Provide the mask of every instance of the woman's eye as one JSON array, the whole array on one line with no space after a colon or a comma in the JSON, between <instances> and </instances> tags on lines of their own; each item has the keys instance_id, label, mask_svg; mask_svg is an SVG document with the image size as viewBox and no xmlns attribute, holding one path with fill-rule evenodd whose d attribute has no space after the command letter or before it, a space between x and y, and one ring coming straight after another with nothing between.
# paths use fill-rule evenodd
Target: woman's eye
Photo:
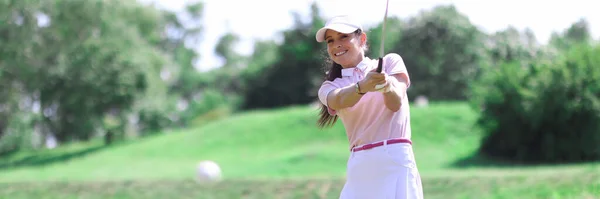
<instances>
[{"instance_id":1,"label":"woman's eye","mask_svg":"<svg viewBox=\"0 0 600 199\"><path fill-rule=\"evenodd\" d=\"M333 41L331 40L327 40L327 43L331 43Z\"/></svg>"}]
</instances>

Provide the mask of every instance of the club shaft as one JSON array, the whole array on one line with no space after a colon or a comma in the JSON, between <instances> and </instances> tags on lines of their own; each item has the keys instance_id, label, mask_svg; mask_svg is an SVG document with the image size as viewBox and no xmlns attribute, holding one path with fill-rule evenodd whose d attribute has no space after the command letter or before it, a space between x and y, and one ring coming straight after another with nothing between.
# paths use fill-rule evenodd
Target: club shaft
<instances>
[{"instance_id":1,"label":"club shaft","mask_svg":"<svg viewBox=\"0 0 600 199\"><path fill-rule=\"evenodd\" d=\"M384 55L384 51L385 35L386 19L387 21L388 10L389 0L386 0L386 6L382 27L381 39L380 52L380 57L383 57Z\"/></svg>"}]
</instances>

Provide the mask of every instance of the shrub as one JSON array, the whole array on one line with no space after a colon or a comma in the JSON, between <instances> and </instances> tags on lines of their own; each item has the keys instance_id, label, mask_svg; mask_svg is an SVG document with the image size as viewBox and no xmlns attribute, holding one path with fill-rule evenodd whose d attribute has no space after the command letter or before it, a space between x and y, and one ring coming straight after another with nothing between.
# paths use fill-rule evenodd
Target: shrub
<instances>
[{"instance_id":1,"label":"shrub","mask_svg":"<svg viewBox=\"0 0 600 199\"><path fill-rule=\"evenodd\" d=\"M489 69L474 87L473 98L474 105L483 110L478 123L484 130L485 134L479 151L484 155L526 162L547 163L588 161L600 159L600 121L600 46L583 45L573 48L562 56L550 61L537 60L528 65L524 65L518 62L505 63L496 68Z\"/></svg>"},{"instance_id":2,"label":"shrub","mask_svg":"<svg viewBox=\"0 0 600 199\"><path fill-rule=\"evenodd\" d=\"M43 146L45 140L34 139L34 130L33 126L36 115L22 112L17 112L12 114L7 118L6 122L7 126L3 129L0 129L4 131L0 136L0 156L14 152L24 149L32 149Z\"/></svg>"},{"instance_id":3,"label":"shrub","mask_svg":"<svg viewBox=\"0 0 600 199\"><path fill-rule=\"evenodd\" d=\"M210 89L206 89L201 96L196 100L192 100L189 102L189 106L181 115L181 119L185 125L197 125L205 123L225 117L237 110L241 102L240 103L241 98L237 95L233 94L225 94L218 90Z\"/></svg>"}]
</instances>

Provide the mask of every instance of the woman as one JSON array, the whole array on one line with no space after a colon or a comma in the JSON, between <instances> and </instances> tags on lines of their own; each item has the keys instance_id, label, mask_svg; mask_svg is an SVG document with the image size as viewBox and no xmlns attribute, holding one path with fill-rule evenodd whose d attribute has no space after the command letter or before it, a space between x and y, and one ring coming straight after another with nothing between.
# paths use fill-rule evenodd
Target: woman
<instances>
[{"instance_id":1,"label":"woman","mask_svg":"<svg viewBox=\"0 0 600 199\"><path fill-rule=\"evenodd\" d=\"M378 60L369 58L365 56L367 37L363 30L361 25L347 16L339 16L331 19L317 32L316 37L317 42L326 42L328 55L332 61L332 65L318 92L319 101L323 104L318 123L320 127L332 126L339 116L344 126L349 140L351 153L347 165L347 175L346 182L340 195L340 199L382 199L397 198L408 199L423 198L421 182L410 140L411 134L410 121L409 102L406 95L406 91L410 84L409 75L401 57L397 54L387 54L383 59L383 68L381 73L376 72Z\"/></svg>"}]
</instances>

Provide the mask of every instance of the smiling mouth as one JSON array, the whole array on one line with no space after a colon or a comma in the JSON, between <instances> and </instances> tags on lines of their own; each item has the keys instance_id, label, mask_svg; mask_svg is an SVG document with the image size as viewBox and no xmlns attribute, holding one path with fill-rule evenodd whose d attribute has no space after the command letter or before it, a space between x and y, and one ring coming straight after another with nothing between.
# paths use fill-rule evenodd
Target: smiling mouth
<instances>
[{"instance_id":1,"label":"smiling mouth","mask_svg":"<svg viewBox=\"0 0 600 199\"><path fill-rule=\"evenodd\" d=\"M346 53L347 51L348 50L340 52L339 52L334 55L336 56L340 56Z\"/></svg>"}]
</instances>

